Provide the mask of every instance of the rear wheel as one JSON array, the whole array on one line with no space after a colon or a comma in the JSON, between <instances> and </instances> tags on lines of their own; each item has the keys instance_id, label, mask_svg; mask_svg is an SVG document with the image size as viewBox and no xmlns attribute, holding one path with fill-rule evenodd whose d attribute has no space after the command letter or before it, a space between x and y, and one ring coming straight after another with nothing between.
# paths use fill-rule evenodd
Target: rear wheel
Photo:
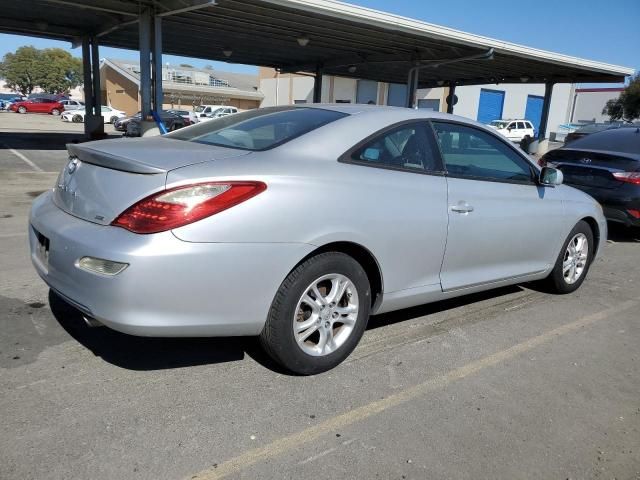
<instances>
[{"instance_id":1,"label":"rear wheel","mask_svg":"<svg viewBox=\"0 0 640 480\"><path fill-rule=\"evenodd\" d=\"M26 107L22 106L18 107L18 113L24 114L28 112L27 111Z\"/></svg>"},{"instance_id":2,"label":"rear wheel","mask_svg":"<svg viewBox=\"0 0 640 480\"><path fill-rule=\"evenodd\" d=\"M301 264L289 274L278 290L273 302L264 328L260 335L260 341L266 353L278 363L294 373L306 375L321 373L338 365L352 352L362 336L368 320L371 303L371 297L369 281L361 265L348 255L330 251L311 258Z\"/></svg>"},{"instance_id":3,"label":"rear wheel","mask_svg":"<svg viewBox=\"0 0 640 480\"><path fill-rule=\"evenodd\" d=\"M118 119L118 117L116 116L112 116L110 119L109 123L114 124L115 124L115 123Z\"/></svg>"},{"instance_id":4,"label":"rear wheel","mask_svg":"<svg viewBox=\"0 0 640 480\"><path fill-rule=\"evenodd\" d=\"M59 116L61 112L59 109L55 108L53 109L52 109L50 113L55 116Z\"/></svg>"},{"instance_id":5,"label":"rear wheel","mask_svg":"<svg viewBox=\"0 0 640 480\"><path fill-rule=\"evenodd\" d=\"M592 260L595 246L594 245L593 233L590 226L584 221L580 221L573 229L564 243L553 270L546 280L548 286L553 292L563 294L572 292L578 289L585 279Z\"/></svg>"}]
</instances>

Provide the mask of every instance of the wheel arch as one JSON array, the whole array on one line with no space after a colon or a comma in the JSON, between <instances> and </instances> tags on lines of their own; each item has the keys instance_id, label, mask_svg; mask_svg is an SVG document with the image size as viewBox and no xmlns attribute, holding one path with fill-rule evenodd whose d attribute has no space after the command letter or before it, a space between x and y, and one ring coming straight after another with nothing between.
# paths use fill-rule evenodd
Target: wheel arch
<instances>
[{"instance_id":1,"label":"wheel arch","mask_svg":"<svg viewBox=\"0 0 640 480\"><path fill-rule=\"evenodd\" d=\"M336 241L322 245L308 254L295 265L292 270L305 261L322 253L333 252L343 253L353 258L362 266L366 273L370 284L371 290L372 307L371 312L374 313L381 304L383 293L383 278L380 266L376 258L370 250L358 243L346 241Z\"/></svg>"},{"instance_id":2,"label":"wheel arch","mask_svg":"<svg viewBox=\"0 0 640 480\"><path fill-rule=\"evenodd\" d=\"M592 231L594 238L594 258L597 254L600 246L600 242L601 236L600 229L598 223L595 218L590 216L586 216L581 219L581 221L585 221L590 227Z\"/></svg>"}]
</instances>

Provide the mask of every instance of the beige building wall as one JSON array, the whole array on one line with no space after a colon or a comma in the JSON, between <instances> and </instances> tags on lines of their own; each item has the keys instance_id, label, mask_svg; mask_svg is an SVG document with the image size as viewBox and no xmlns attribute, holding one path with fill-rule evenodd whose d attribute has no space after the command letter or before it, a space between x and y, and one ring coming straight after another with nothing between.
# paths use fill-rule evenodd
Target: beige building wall
<instances>
[{"instance_id":1,"label":"beige building wall","mask_svg":"<svg viewBox=\"0 0 640 480\"><path fill-rule=\"evenodd\" d=\"M137 84L122 75L111 68L104 68L102 72L104 80L103 86L106 88L102 92L103 102L108 105L116 109L121 110L130 115L137 113L140 109L138 97L138 88Z\"/></svg>"}]
</instances>

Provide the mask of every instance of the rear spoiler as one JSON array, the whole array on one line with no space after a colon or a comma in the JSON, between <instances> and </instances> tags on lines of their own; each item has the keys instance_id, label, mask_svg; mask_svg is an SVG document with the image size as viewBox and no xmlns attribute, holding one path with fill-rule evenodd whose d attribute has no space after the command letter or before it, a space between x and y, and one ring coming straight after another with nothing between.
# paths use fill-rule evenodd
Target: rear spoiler
<instances>
[{"instance_id":1,"label":"rear spoiler","mask_svg":"<svg viewBox=\"0 0 640 480\"><path fill-rule=\"evenodd\" d=\"M68 151L71 157L76 157L83 162L110 169L139 174L166 174L168 171L136 160L122 157L101 151L96 150L84 145L71 143L66 145Z\"/></svg>"}]
</instances>

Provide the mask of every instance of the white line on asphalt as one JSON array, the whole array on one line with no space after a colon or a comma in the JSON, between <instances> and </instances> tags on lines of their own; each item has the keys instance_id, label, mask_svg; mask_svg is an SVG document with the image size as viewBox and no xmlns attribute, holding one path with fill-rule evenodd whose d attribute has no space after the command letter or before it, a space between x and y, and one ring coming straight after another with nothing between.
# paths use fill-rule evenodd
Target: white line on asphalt
<instances>
[{"instance_id":1,"label":"white line on asphalt","mask_svg":"<svg viewBox=\"0 0 640 480\"><path fill-rule=\"evenodd\" d=\"M452 383L475 374L485 369L511 359L562 336L582 329L600 321L616 317L616 315L626 310L638 307L639 301L634 299L623 302L615 306L583 317L575 321L550 330L505 349L475 360L463 366L454 369L442 375L430 378L422 383L414 385L391 395L345 412L303 430L280 437L263 446L245 451L219 464L190 476L185 479L216 480L232 475L242 475L243 470L262 461L269 460L307 444L331 432L342 429L380 414L392 408L399 406L419 397L445 387Z\"/></svg>"},{"instance_id":2,"label":"white line on asphalt","mask_svg":"<svg viewBox=\"0 0 640 480\"><path fill-rule=\"evenodd\" d=\"M6 144L3 144L5 148L6 148L12 153L27 164L28 165L34 170L38 172L43 172L45 171L38 166L32 161L24 155L16 150L10 147Z\"/></svg>"}]
</instances>

